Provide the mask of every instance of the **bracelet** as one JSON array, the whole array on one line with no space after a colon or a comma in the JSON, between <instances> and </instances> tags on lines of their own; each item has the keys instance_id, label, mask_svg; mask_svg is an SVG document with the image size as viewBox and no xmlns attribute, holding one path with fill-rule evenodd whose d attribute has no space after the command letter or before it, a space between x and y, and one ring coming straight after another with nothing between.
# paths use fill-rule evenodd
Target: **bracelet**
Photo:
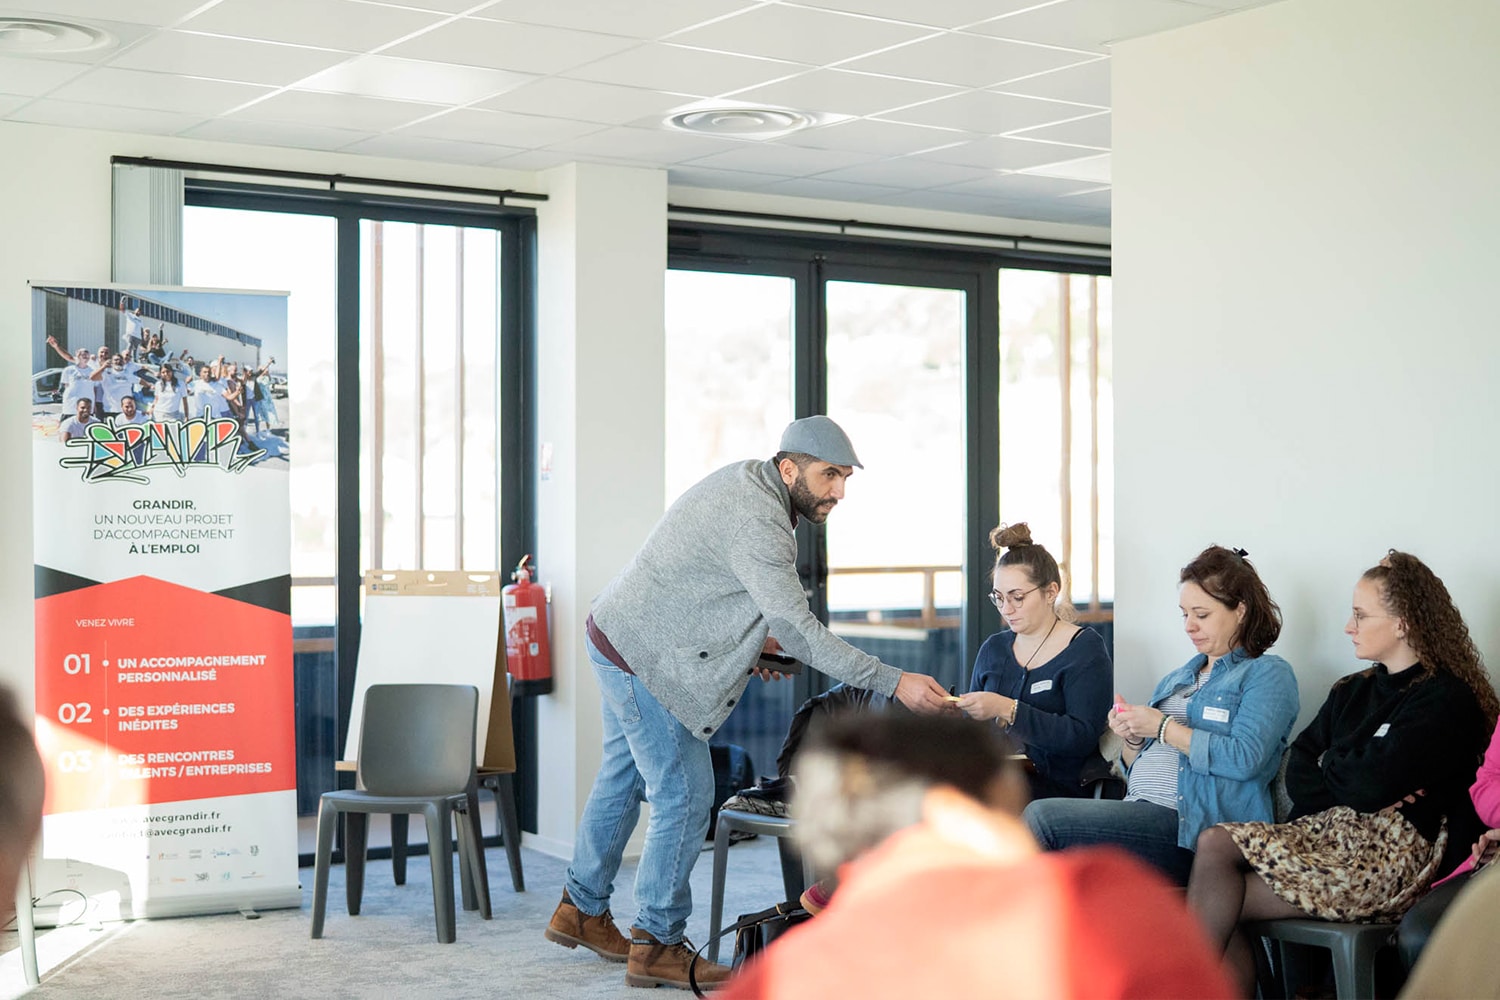
<instances>
[{"instance_id":1,"label":"bracelet","mask_svg":"<svg viewBox=\"0 0 1500 1000\"><path fill-rule=\"evenodd\" d=\"M1156 739L1161 742L1165 742L1167 728L1171 721L1170 717L1164 714L1158 729Z\"/></svg>"},{"instance_id":2,"label":"bracelet","mask_svg":"<svg viewBox=\"0 0 1500 1000\"><path fill-rule=\"evenodd\" d=\"M1137 737L1133 738L1124 738L1123 743L1133 749L1139 749L1144 746L1146 742L1145 738Z\"/></svg>"},{"instance_id":3,"label":"bracelet","mask_svg":"<svg viewBox=\"0 0 1500 1000\"><path fill-rule=\"evenodd\" d=\"M1009 717L1007 721L1007 726L1013 726L1015 722L1019 705L1019 699L1013 699L1012 709L1010 710Z\"/></svg>"}]
</instances>

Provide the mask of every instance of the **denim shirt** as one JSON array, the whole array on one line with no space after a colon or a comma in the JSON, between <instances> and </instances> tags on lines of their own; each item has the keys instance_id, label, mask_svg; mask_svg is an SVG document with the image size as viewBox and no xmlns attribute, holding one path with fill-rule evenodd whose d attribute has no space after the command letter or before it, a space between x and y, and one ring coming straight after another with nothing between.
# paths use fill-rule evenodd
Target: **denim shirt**
<instances>
[{"instance_id":1,"label":"denim shirt","mask_svg":"<svg viewBox=\"0 0 1500 1000\"><path fill-rule=\"evenodd\" d=\"M1271 788L1300 707L1297 681L1289 663L1273 653L1252 658L1239 648L1218 660L1203 687L1188 700L1189 726L1193 729L1190 754L1179 754L1178 795L1178 846L1194 851L1200 831L1219 822L1273 821ZM1149 702L1156 707L1177 688L1193 685L1197 671L1208 662L1203 653L1160 680Z\"/></svg>"}]
</instances>

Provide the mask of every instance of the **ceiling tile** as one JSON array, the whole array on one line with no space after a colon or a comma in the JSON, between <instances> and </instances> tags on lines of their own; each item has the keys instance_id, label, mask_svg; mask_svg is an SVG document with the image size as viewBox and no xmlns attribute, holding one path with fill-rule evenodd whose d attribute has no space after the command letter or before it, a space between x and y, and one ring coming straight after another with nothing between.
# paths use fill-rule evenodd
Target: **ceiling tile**
<instances>
[{"instance_id":1,"label":"ceiling tile","mask_svg":"<svg viewBox=\"0 0 1500 1000\"><path fill-rule=\"evenodd\" d=\"M1008 174L995 174L987 178L946 186L941 190L964 194L994 196L1025 200L1036 198L1053 198L1070 193L1075 193L1098 187L1097 181L1083 181L1026 174L1012 173Z\"/></svg>"},{"instance_id":2,"label":"ceiling tile","mask_svg":"<svg viewBox=\"0 0 1500 1000\"><path fill-rule=\"evenodd\" d=\"M178 27L194 31L359 52L365 52L441 22L445 14L340 0L222 0Z\"/></svg>"},{"instance_id":3,"label":"ceiling tile","mask_svg":"<svg viewBox=\"0 0 1500 1000\"><path fill-rule=\"evenodd\" d=\"M933 33L927 28L856 16L841 12L766 3L740 14L674 35L672 42L722 51L782 59L816 65L833 63L920 38Z\"/></svg>"},{"instance_id":4,"label":"ceiling tile","mask_svg":"<svg viewBox=\"0 0 1500 1000\"><path fill-rule=\"evenodd\" d=\"M919 3L912 0L795 0L795 2L808 6L849 12L944 28L954 28L992 18L998 14L1027 8L1050 0L923 0Z\"/></svg>"},{"instance_id":5,"label":"ceiling tile","mask_svg":"<svg viewBox=\"0 0 1500 1000\"><path fill-rule=\"evenodd\" d=\"M826 181L819 178L793 178L772 184L763 189L768 194L851 202L871 202L900 192L900 188L849 184L851 183Z\"/></svg>"},{"instance_id":6,"label":"ceiling tile","mask_svg":"<svg viewBox=\"0 0 1500 1000\"><path fill-rule=\"evenodd\" d=\"M238 119L217 118L203 123L181 134L189 138L319 150L336 150L370 137L368 133L351 130L284 123L260 122Z\"/></svg>"},{"instance_id":7,"label":"ceiling tile","mask_svg":"<svg viewBox=\"0 0 1500 1000\"><path fill-rule=\"evenodd\" d=\"M1002 87L1005 92L1103 107L1110 107L1111 81L1111 62L1107 57L1054 71L1008 82Z\"/></svg>"},{"instance_id":8,"label":"ceiling tile","mask_svg":"<svg viewBox=\"0 0 1500 1000\"><path fill-rule=\"evenodd\" d=\"M558 73L635 46L636 41L597 33L473 18L464 18L441 26L390 48L387 54L403 57L455 63L543 75Z\"/></svg>"},{"instance_id":9,"label":"ceiling tile","mask_svg":"<svg viewBox=\"0 0 1500 1000\"><path fill-rule=\"evenodd\" d=\"M1024 174L1081 181L1095 185L1111 183L1111 154L1106 153L1098 155L1074 159L1043 165L1028 169Z\"/></svg>"},{"instance_id":10,"label":"ceiling tile","mask_svg":"<svg viewBox=\"0 0 1500 1000\"><path fill-rule=\"evenodd\" d=\"M776 175L678 165L671 167L668 172L669 185L688 187L741 191L752 191L761 190L778 180Z\"/></svg>"},{"instance_id":11,"label":"ceiling tile","mask_svg":"<svg viewBox=\"0 0 1500 1000\"><path fill-rule=\"evenodd\" d=\"M528 150L491 162L490 166L501 166L513 170L537 171L550 169L574 161L576 157L539 150Z\"/></svg>"},{"instance_id":12,"label":"ceiling tile","mask_svg":"<svg viewBox=\"0 0 1500 1000\"><path fill-rule=\"evenodd\" d=\"M846 181L851 183L916 189L956 183L988 177L993 171L983 168L937 163L928 158L900 157L826 172L818 175L820 179Z\"/></svg>"},{"instance_id":13,"label":"ceiling tile","mask_svg":"<svg viewBox=\"0 0 1500 1000\"><path fill-rule=\"evenodd\" d=\"M1008 15L968 28L973 32L998 37L1054 45L1106 54L1111 42L1146 35L1200 21L1216 15L1214 11L1174 0L1063 0L1061 2Z\"/></svg>"},{"instance_id":14,"label":"ceiling tile","mask_svg":"<svg viewBox=\"0 0 1500 1000\"><path fill-rule=\"evenodd\" d=\"M898 194L882 199L882 203L896 206L983 216L1003 216L1007 214L1003 209L1006 204L999 199L981 196L955 193L947 189L929 189Z\"/></svg>"},{"instance_id":15,"label":"ceiling tile","mask_svg":"<svg viewBox=\"0 0 1500 1000\"><path fill-rule=\"evenodd\" d=\"M403 7L453 14L466 12L475 7L476 0L358 0L371 5Z\"/></svg>"},{"instance_id":16,"label":"ceiling tile","mask_svg":"<svg viewBox=\"0 0 1500 1000\"><path fill-rule=\"evenodd\" d=\"M266 121L276 121L314 125L337 121L344 127L371 132L384 132L445 110L447 106L399 101L343 94L287 90L261 100L235 113L233 118Z\"/></svg>"},{"instance_id":17,"label":"ceiling tile","mask_svg":"<svg viewBox=\"0 0 1500 1000\"><path fill-rule=\"evenodd\" d=\"M1096 109L1065 103L989 91L970 91L882 115L888 120L957 129L987 135L996 135L1072 119L1095 113Z\"/></svg>"},{"instance_id":18,"label":"ceiling tile","mask_svg":"<svg viewBox=\"0 0 1500 1000\"><path fill-rule=\"evenodd\" d=\"M43 99L31 102L10 116L11 120L86 129L101 129L159 135L175 134L202 121L202 116L151 110L100 106L96 104Z\"/></svg>"},{"instance_id":19,"label":"ceiling tile","mask_svg":"<svg viewBox=\"0 0 1500 1000\"><path fill-rule=\"evenodd\" d=\"M589 158L616 157L641 162L677 163L743 145L741 141L690 134L662 129L612 128L584 137L553 145L552 151L584 155Z\"/></svg>"},{"instance_id":20,"label":"ceiling tile","mask_svg":"<svg viewBox=\"0 0 1500 1000\"><path fill-rule=\"evenodd\" d=\"M1069 205L1077 205L1091 209L1108 211L1111 207L1112 199L1112 188L1106 187L1061 196Z\"/></svg>"},{"instance_id":21,"label":"ceiling tile","mask_svg":"<svg viewBox=\"0 0 1500 1000\"><path fill-rule=\"evenodd\" d=\"M605 124L625 124L647 118L663 118L665 113L693 99L681 95L553 77L531 83L477 105L481 108L535 114L543 114Z\"/></svg>"},{"instance_id":22,"label":"ceiling tile","mask_svg":"<svg viewBox=\"0 0 1500 1000\"><path fill-rule=\"evenodd\" d=\"M701 97L710 97L762 84L802 71L805 67L792 63L719 53L653 42L601 60L564 74L573 78L628 85Z\"/></svg>"},{"instance_id":23,"label":"ceiling tile","mask_svg":"<svg viewBox=\"0 0 1500 1000\"><path fill-rule=\"evenodd\" d=\"M266 42L164 30L118 56L111 64L116 67L186 75L211 79L284 86L347 59L347 53Z\"/></svg>"},{"instance_id":24,"label":"ceiling tile","mask_svg":"<svg viewBox=\"0 0 1500 1000\"><path fill-rule=\"evenodd\" d=\"M467 104L508 91L534 79L527 75L477 67L457 66L419 60L403 59L382 55L364 55L297 82L295 89L353 94L455 105Z\"/></svg>"},{"instance_id":25,"label":"ceiling tile","mask_svg":"<svg viewBox=\"0 0 1500 1000\"><path fill-rule=\"evenodd\" d=\"M0 93L19 95L40 96L87 71L85 66L74 64L30 59L0 58Z\"/></svg>"},{"instance_id":26,"label":"ceiling tile","mask_svg":"<svg viewBox=\"0 0 1500 1000\"><path fill-rule=\"evenodd\" d=\"M18 5L5 7L8 14L94 21L121 18L124 4L119 0L23 0ZM204 4L204 0L130 0L128 21L158 27L172 24ZM42 10L24 9L20 8L46 8Z\"/></svg>"},{"instance_id":27,"label":"ceiling tile","mask_svg":"<svg viewBox=\"0 0 1500 1000\"><path fill-rule=\"evenodd\" d=\"M105 67L99 67L54 91L51 96L64 100L95 103L118 107L133 107L203 115L219 115L273 91L270 87Z\"/></svg>"},{"instance_id":28,"label":"ceiling tile","mask_svg":"<svg viewBox=\"0 0 1500 1000\"><path fill-rule=\"evenodd\" d=\"M486 144L458 142L400 134L375 136L346 147L341 151L358 154L403 159L477 165L487 164L519 152L513 148Z\"/></svg>"},{"instance_id":29,"label":"ceiling tile","mask_svg":"<svg viewBox=\"0 0 1500 1000\"><path fill-rule=\"evenodd\" d=\"M458 141L488 143L525 149L545 146L579 137L600 130L598 125L556 118L462 108L414 124L401 130L401 134L405 134Z\"/></svg>"},{"instance_id":30,"label":"ceiling tile","mask_svg":"<svg viewBox=\"0 0 1500 1000\"><path fill-rule=\"evenodd\" d=\"M949 33L913 43L881 53L849 61L844 68L915 79L977 87L988 87L1008 80L1051 70L1093 58L1089 54L969 34Z\"/></svg>"},{"instance_id":31,"label":"ceiling tile","mask_svg":"<svg viewBox=\"0 0 1500 1000\"><path fill-rule=\"evenodd\" d=\"M24 105L29 102L30 98L26 97L16 96L0 95L0 118L4 118Z\"/></svg>"},{"instance_id":32,"label":"ceiling tile","mask_svg":"<svg viewBox=\"0 0 1500 1000\"><path fill-rule=\"evenodd\" d=\"M695 160L690 164L695 167L707 167L777 174L791 177L811 175L871 161L874 157L849 152L791 147L770 143L760 144L739 144L737 148Z\"/></svg>"},{"instance_id":33,"label":"ceiling tile","mask_svg":"<svg viewBox=\"0 0 1500 1000\"><path fill-rule=\"evenodd\" d=\"M564 3L553 0L505 0L475 12L473 16L593 31L632 37L653 39L754 6L760 0L652 0L648 3L622 3L617 0L570 0Z\"/></svg>"},{"instance_id":34,"label":"ceiling tile","mask_svg":"<svg viewBox=\"0 0 1500 1000\"><path fill-rule=\"evenodd\" d=\"M1111 145L1111 113L1106 111L1071 121L1028 129L1018 132L1019 137L1108 149Z\"/></svg>"},{"instance_id":35,"label":"ceiling tile","mask_svg":"<svg viewBox=\"0 0 1500 1000\"><path fill-rule=\"evenodd\" d=\"M882 76L831 69L820 69L764 86L738 92L735 99L798 109L803 111L864 116L959 92L957 88L930 83L894 79Z\"/></svg>"},{"instance_id":36,"label":"ceiling tile","mask_svg":"<svg viewBox=\"0 0 1500 1000\"><path fill-rule=\"evenodd\" d=\"M969 141L975 137L969 133L905 124L863 119L850 121L811 129L784 137L781 141L786 145L863 152L886 156L897 156Z\"/></svg>"},{"instance_id":37,"label":"ceiling tile","mask_svg":"<svg viewBox=\"0 0 1500 1000\"><path fill-rule=\"evenodd\" d=\"M1008 137L989 137L923 154L924 158L939 162L989 168L995 170L1017 170L1092 154L1098 150Z\"/></svg>"}]
</instances>

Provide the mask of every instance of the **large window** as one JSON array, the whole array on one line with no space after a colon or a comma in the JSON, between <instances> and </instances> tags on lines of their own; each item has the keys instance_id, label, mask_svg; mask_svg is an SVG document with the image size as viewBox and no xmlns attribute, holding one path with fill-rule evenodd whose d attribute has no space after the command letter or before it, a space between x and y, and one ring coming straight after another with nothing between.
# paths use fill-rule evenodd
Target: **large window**
<instances>
[{"instance_id":1,"label":"large window","mask_svg":"<svg viewBox=\"0 0 1500 1000\"><path fill-rule=\"evenodd\" d=\"M524 324L529 321L531 213L526 210L455 204L365 201L351 196L294 195L256 187L190 182L184 217L184 280L188 285L289 290L288 351L272 368L278 409L289 441L293 540L293 614L300 810L314 811L319 793L335 786L333 763L341 755L357 656L361 578L370 569L496 570L520 557L526 546ZM523 822L533 810L534 772L520 774Z\"/></svg>"},{"instance_id":2,"label":"large window","mask_svg":"<svg viewBox=\"0 0 1500 1000\"><path fill-rule=\"evenodd\" d=\"M1006 268L999 271L1000 429L1000 516L1007 521L1028 521L1034 536L1055 554L1069 579L1074 602L1096 613L1113 599L1113 454L1110 278L1099 276Z\"/></svg>"}]
</instances>

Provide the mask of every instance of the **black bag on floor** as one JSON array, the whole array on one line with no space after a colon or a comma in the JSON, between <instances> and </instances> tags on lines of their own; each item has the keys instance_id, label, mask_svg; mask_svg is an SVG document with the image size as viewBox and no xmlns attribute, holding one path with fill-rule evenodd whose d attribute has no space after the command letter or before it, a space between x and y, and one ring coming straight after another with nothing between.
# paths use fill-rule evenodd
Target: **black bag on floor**
<instances>
[{"instance_id":1,"label":"black bag on floor","mask_svg":"<svg viewBox=\"0 0 1500 1000\"><path fill-rule=\"evenodd\" d=\"M733 744L716 744L709 746L715 781L715 790L706 837L711 841L715 834L718 812L725 802L737 792L756 783L755 767L748 753L743 747Z\"/></svg>"},{"instance_id":2,"label":"black bag on floor","mask_svg":"<svg viewBox=\"0 0 1500 1000\"><path fill-rule=\"evenodd\" d=\"M740 917L734 924L722 930L718 936L705 943L698 951L689 968L689 983L697 997L705 996L696 979L696 965L704 950L715 940L735 934L735 946L731 967L737 969L746 961L756 955L789 929L809 919L811 915L796 900L777 904L764 910Z\"/></svg>"}]
</instances>

